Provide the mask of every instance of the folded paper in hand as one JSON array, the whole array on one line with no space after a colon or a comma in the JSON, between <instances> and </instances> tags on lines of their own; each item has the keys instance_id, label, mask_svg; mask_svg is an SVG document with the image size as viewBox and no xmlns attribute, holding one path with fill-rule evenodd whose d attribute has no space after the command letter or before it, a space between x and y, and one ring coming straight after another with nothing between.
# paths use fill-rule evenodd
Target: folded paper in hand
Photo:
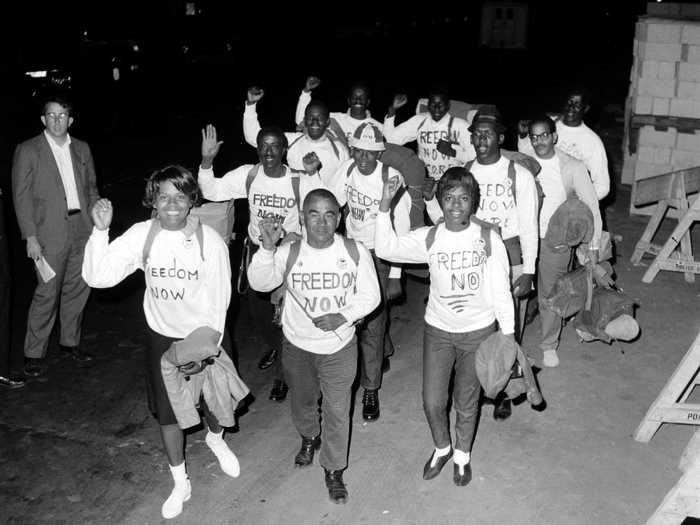
<instances>
[{"instance_id":1,"label":"folded paper in hand","mask_svg":"<svg viewBox=\"0 0 700 525\"><path fill-rule=\"evenodd\" d=\"M35 264L40 275L45 283L48 283L51 279L55 277L55 271L51 267L46 260L44 256L39 257L41 258L35 260Z\"/></svg>"}]
</instances>

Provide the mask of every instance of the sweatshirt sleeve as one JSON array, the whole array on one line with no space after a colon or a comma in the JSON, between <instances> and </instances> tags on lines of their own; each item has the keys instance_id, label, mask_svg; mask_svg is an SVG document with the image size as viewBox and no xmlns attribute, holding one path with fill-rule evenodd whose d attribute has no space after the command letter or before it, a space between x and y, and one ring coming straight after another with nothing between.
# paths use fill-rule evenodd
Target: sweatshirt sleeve
<instances>
[{"instance_id":1,"label":"sweatshirt sleeve","mask_svg":"<svg viewBox=\"0 0 700 525\"><path fill-rule=\"evenodd\" d=\"M108 288L114 286L138 269L142 268L143 245L145 241L145 235L143 231L142 223L133 226L121 236L109 243L108 229L103 231L94 228L85 248L82 269L82 277L91 288Z\"/></svg>"},{"instance_id":2,"label":"sweatshirt sleeve","mask_svg":"<svg viewBox=\"0 0 700 525\"><path fill-rule=\"evenodd\" d=\"M355 288L355 293L344 307L339 310L339 313L343 315L349 324L351 324L360 319L370 314L380 304L380 291L379 284L373 260L371 255L365 247L359 243L357 243L359 254L359 262L357 270L357 282Z\"/></svg>"},{"instance_id":3,"label":"sweatshirt sleeve","mask_svg":"<svg viewBox=\"0 0 700 525\"><path fill-rule=\"evenodd\" d=\"M208 318L211 319L211 327L219 332L223 338L225 327L227 311L229 306L231 294L231 271L228 250L227 246L221 239L208 236L206 242L215 247L205 261L205 273L207 280L206 284L208 300Z\"/></svg>"},{"instance_id":4,"label":"sweatshirt sleeve","mask_svg":"<svg viewBox=\"0 0 700 525\"><path fill-rule=\"evenodd\" d=\"M438 221L444 217L444 215L436 197L433 197L430 201L426 201L426 211L429 217L434 224L437 224Z\"/></svg>"},{"instance_id":5,"label":"sweatshirt sleeve","mask_svg":"<svg viewBox=\"0 0 700 525\"><path fill-rule=\"evenodd\" d=\"M600 241L602 232L602 219L600 211L600 206L594 185L587 175L586 170L582 163L575 161L568 162L567 168L572 169L571 178L575 192L579 199L589 207L593 216L593 224L594 230L590 245L592 249L598 249L600 245Z\"/></svg>"},{"instance_id":6,"label":"sweatshirt sleeve","mask_svg":"<svg viewBox=\"0 0 700 525\"><path fill-rule=\"evenodd\" d=\"M378 257L390 261L400 263L428 263L428 257L427 248L425 242L426 237L429 227L425 227L410 231L404 235L398 236L393 230L388 212L379 212L377 218L375 232L375 252Z\"/></svg>"},{"instance_id":7,"label":"sweatshirt sleeve","mask_svg":"<svg viewBox=\"0 0 700 525\"><path fill-rule=\"evenodd\" d=\"M299 97L295 112L295 122L297 125L301 124L304 118L306 108L310 102L312 97L310 92L306 93L303 89Z\"/></svg>"},{"instance_id":8,"label":"sweatshirt sleeve","mask_svg":"<svg viewBox=\"0 0 700 525\"><path fill-rule=\"evenodd\" d=\"M593 135L594 142L592 146L592 154L588 160L587 166L598 200L602 199L607 196L610 190L610 178L608 170L608 164L607 157L603 143L597 135Z\"/></svg>"},{"instance_id":9,"label":"sweatshirt sleeve","mask_svg":"<svg viewBox=\"0 0 700 525\"><path fill-rule=\"evenodd\" d=\"M198 183L204 197L208 200L216 202L247 197L245 185L247 175L254 165L245 165L230 171L220 178L215 178L213 169L204 169L200 166L198 173Z\"/></svg>"},{"instance_id":10,"label":"sweatshirt sleeve","mask_svg":"<svg viewBox=\"0 0 700 525\"><path fill-rule=\"evenodd\" d=\"M476 152L470 140L470 133L468 129L468 125L466 121L460 118L455 118L452 128L458 130L458 137L457 144L452 144L456 151L456 159L465 164L476 158Z\"/></svg>"},{"instance_id":11,"label":"sweatshirt sleeve","mask_svg":"<svg viewBox=\"0 0 700 525\"><path fill-rule=\"evenodd\" d=\"M268 292L273 290L282 284L284 278L284 274L290 243L278 247L275 251L267 250L261 246L253 256L247 270L248 281L251 287L255 290L262 292Z\"/></svg>"},{"instance_id":12,"label":"sweatshirt sleeve","mask_svg":"<svg viewBox=\"0 0 700 525\"><path fill-rule=\"evenodd\" d=\"M244 137L247 143L253 147L257 147L256 139L261 127L259 123L257 112L256 108L257 104L249 105L246 101L243 117L243 127Z\"/></svg>"},{"instance_id":13,"label":"sweatshirt sleeve","mask_svg":"<svg viewBox=\"0 0 700 525\"><path fill-rule=\"evenodd\" d=\"M495 233L491 232L491 254L487 259L485 267L485 279L488 284L491 297L497 321L503 334L508 335L514 333L514 310L513 301L510 289L510 267L506 250L501 238Z\"/></svg>"},{"instance_id":14,"label":"sweatshirt sleeve","mask_svg":"<svg viewBox=\"0 0 700 525\"><path fill-rule=\"evenodd\" d=\"M394 144L403 145L417 139L418 127L421 122L427 117L423 115L417 115L397 126L395 126L395 116L385 118L383 129L384 135L387 141Z\"/></svg>"},{"instance_id":15,"label":"sweatshirt sleeve","mask_svg":"<svg viewBox=\"0 0 700 525\"><path fill-rule=\"evenodd\" d=\"M530 172L524 168L516 164L516 173L517 181L516 186L517 196L516 196L520 242L521 244L523 263L523 273L530 274L535 274L536 262L538 251L539 240L538 229L538 196L535 183L534 178Z\"/></svg>"}]
</instances>

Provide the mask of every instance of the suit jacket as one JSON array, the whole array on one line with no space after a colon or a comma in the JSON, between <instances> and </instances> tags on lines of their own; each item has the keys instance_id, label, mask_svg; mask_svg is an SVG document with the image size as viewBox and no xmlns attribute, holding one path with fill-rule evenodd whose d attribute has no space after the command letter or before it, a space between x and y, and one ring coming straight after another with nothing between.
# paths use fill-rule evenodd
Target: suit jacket
<instances>
[{"instance_id":1,"label":"suit jacket","mask_svg":"<svg viewBox=\"0 0 700 525\"><path fill-rule=\"evenodd\" d=\"M14 154L12 173L12 187L14 204L22 239L35 235L46 253L59 253L67 242L68 228L68 215L66 196L57 163L44 132L18 145ZM90 149L87 143L71 137L70 149L81 211L82 230L87 240L93 224L89 213L92 206L99 198L93 160Z\"/></svg>"}]
</instances>

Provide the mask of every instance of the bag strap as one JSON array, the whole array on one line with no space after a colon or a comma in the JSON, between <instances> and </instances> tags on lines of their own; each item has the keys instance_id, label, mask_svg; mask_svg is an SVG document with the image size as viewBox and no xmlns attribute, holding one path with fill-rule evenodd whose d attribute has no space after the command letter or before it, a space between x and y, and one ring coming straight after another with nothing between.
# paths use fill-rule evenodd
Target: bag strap
<instances>
[{"instance_id":1,"label":"bag strap","mask_svg":"<svg viewBox=\"0 0 700 525\"><path fill-rule=\"evenodd\" d=\"M293 192L297 206L297 207L301 212L302 204L300 197L300 173L293 171L295 170L291 170L291 183Z\"/></svg>"},{"instance_id":2,"label":"bag strap","mask_svg":"<svg viewBox=\"0 0 700 525\"><path fill-rule=\"evenodd\" d=\"M356 166L356 162L352 161L348 167L346 174L346 178L349 178L352 172Z\"/></svg>"},{"instance_id":3,"label":"bag strap","mask_svg":"<svg viewBox=\"0 0 700 525\"><path fill-rule=\"evenodd\" d=\"M423 127L426 122L428 118L427 116L418 126L417 129L417 131L420 131L422 127Z\"/></svg>"},{"instance_id":4,"label":"bag strap","mask_svg":"<svg viewBox=\"0 0 700 525\"><path fill-rule=\"evenodd\" d=\"M248 173L246 177L245 185L246 191L246 196L248 196L250 192L250 189L254 180L259 172L260 164L256 164Z\"/></svg>"},{"instance_id":5,"label":"bag strap","mask_svg":"<svg viewBox=\"0 0 700 525\"><path fill-rule=\"evenodd\" d=\"M435 226L433 226L429 229L425 239L426 250L429 251L434 243L436 234L437 226L436 224Z\"/></svg>"},{"instance_id":6,"label":"bag strap","mask_svg":"<svg viewBox=\"0 0 700 525\"><path fill-rule=\"evenodd\" d=\"M343 240L346 250L357 267L359 267L360 255L357 245L356 241L343 236Z\"/></svg>"},{"instance_id":7,"label":"bag strap","mask_svg":"<svg viewBox=\"0 0 700 525\"><path fill-rule=\"evenodd\" d=\"M470 218L470 223L480 226L480 234L482 239L484 243L484 249L487 257L490 257L491 253L491 232L497 228L494 224L483 220L476 217L473 214Z\"/></svg>"},{"instance_id":8,"label":"bag strap","mask_svg":"<svg viewBox=\"0 0 700 525\"><path fill-rule=\"evenodd\" d=\"M513 201L516 207L517 205L516 180L516 172L514 160L510 160L508 167L508 177L511 181L511 186L513 197Z\"/></svg>"},{"instance_id":9,"label":"bag strap","mask_svg":"<svg viewBox=\"0 0 700 525\"><path fill-rule=\"evenodd\" d=\"M448 122L448 141L451 142L452 138L452 129L454 121L454 116L450 115L450 118Z\"/></svg>"},{"instance_id":10,"label":"bag strap","mask_svg":"<svg viewBox=\"0 0 700 525\"><path fill-rule=\"evenodd\" d=\"M302 133L290 143L287 149L289 150L304 137L304 134Z\"/></svg>"},{"instance_id":11,"label":"bag strap","mask_svg":"<svg viewBox=\"0 0 700 525\"><path fill-rule=\"evenodd\" d=\"M471 173L471 169L475 161L475 159L472 159L465 164L465 168L466 168L468 172L469 170Z\"/></svg>"},{"instance_id":12,"label":"bag strap","mask_svg":"<svg viewBox=\"0 0 700 525\"><path fill-rule=\"evenodd\" d=\"M325 134L328 139L329 140L335 155L338 160L340 160L340 153L338 148L335 142L337 140L334 135L327 130L326 130Z\"/></svg>"},{"instance_id":13,"label":"bag strap","mask_svg":"<svg viewBox=\"0 0 700 525\"><path fill-rule=\"evenodd\" d=\"M149 254L155 237L159 232L161 228L160 224L157 218L152 218L151 222L147 236L143 247L142 256L143 267L145 272L145 270Z\"/></svg>"},{"instance_id":14,"label":"bag strap","mask_svg":"<svg viewBox=\"0 0 700 525\"><path fill-rule=\"evenodd\" d=\"M291 243L290 248L285 267L284 277L283 280L283 284L287 282L287 278L298 258L300 251L302 241L298 240Z\"/></svg>"}]
</instances>

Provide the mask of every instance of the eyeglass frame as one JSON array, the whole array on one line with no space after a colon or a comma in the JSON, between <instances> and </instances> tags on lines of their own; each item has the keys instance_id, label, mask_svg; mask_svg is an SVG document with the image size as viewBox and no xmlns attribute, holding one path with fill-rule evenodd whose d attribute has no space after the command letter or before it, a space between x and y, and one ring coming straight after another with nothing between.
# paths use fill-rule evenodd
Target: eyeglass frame
<instances>
[{"instance_id":1,"label":"eyeglass frame","mask_svg":"<svg viewBox=\"0 0 700 525\"><path fill-rule=\"evenodd\" d=\"M556 132L552 132L546 131L544 132L539 134L535 134L529 133L528 135L531 142L540 142L540 140L547 140L548 138L553 136Z\"/></svg>"},{"instance_id":2,"label":"eyeglass frame","mask_svg":"<svg viewBox=\"0 0 700 525\"><path fill-rule=\"evenodd\" d=\"M57 114L52 112L44 114L45 118L49 119L55 122L56 121L66 121L70 118L70 114L68 113L62 112Z\"/></svg>"}]
</instances>

